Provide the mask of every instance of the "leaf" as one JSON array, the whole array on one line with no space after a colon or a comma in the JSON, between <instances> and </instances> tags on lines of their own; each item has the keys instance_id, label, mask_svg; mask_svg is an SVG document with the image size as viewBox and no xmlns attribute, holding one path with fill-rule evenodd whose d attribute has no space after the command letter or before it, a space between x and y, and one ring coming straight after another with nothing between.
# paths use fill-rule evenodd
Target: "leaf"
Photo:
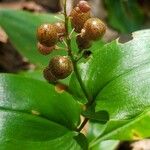
<instances>
[{"instance_id":1,"label":"leaf","mask_svg":"<svg viewBox=\"0 0 150 150\"><path fill-rule=\"evenodd\" d=\"M150 78L149 80L150 72L150 42L149 44L150 36L150 30L142 30L132 34L133 39L125 43L121 43L121 39L118 39L109 43L104 46L98 51L94 53L91 59L85 63L80 64L81 76L84 83L89 94L92 95L95 102L95 112L108 111L110 120L118 121L123 120L128 120L133 118L144 112L145 110L150 108ZM146 128L141 129L141 134L144 134L147 130L147 135L143 135L143 138L148 136L150 134ZM72 89L78 94L80 90L79 84L76 84L76 88ZM120 136L114 135L118 139L120 140ZM74 80L73 76L70 83L71 86L72 80ZM149 121L145 119L145 121L148 124ZM118 134L121 134L121 130ZM111 126L108 127L111 129Z\"/></svg>"},{"instance_id":2,"label":"leaf","mask_svg":"<svg viewBox=\"0 0 150 150\"><path fill-rule=\"evenodd\" d=\"M139 5L137 0L127 1L117 0L119 1L110 0L106 0L104 1L108 12L108 21L111 26L116 29L122 32L123 33L128 33L141 29L144 22L144 15Z\"/></svg>"},{"instance_id":3,"label":"leaf","mask_svg":"<svg viewBox=\"0 0 150 150\"><path fill-rule=\"evenodd\" d=\"M119 141L115 140L105 140L107 141L102 141L98 144L88 150L107 150L105 149L110 150L116 150L119 143Z\"/></svg>"},{"instance_id":4,"label":"leaf","mask_svg":"<svg viewBox=\"0 0 150 150\"><path fill-rule=\"evenodd\" d=\"M117 120L111 120L108 122L106 127L104 131L101 135L91 142L90 146L91 148L101 141L111 139L117 140L115 139L126 140L139 140L144 138L148 138L150 134L150 126L148 124L150 121L150 111L148 110L146 111L135 118L128 120L121 120L115 121Z\"/></svg>"},{"instance_id":5,"label":"leaf","mask_svg":"<svg viewBox=\"0 0 150 150\"><path fill-rule=\"evenodd\" d=\"M42 81L47 82L44 78L43 74L43 70L41 69L38 70L37 68L36 70L32 70L24 71L19 72L19 75L23 77L34 79Z\"/></svg>"},{"instance_id":6,"label":"leaf","mask_svg":"<svg viewBox=\"0 0 150 150\"><path fill-rule=\"evenodd\" d=\"M106 127L106 124L101 124L91 121L89 121L87 133L87 138L89 142L89 143L100 135L102 134Z\"/></svg>"},{"instance_id":7,"label":"leaf","mask_svg":"<svg viewBox=\"0 0 150 150\"><path fill-rule=\"evenodd\" d=\"M141 73L143 77L146 81L147 83L148 78L148 74L144 75L142 71L149 71L148 66L149 61L150 63L150 46L149 42L150 38L150 30L143 30L133 33L133 39L125 43L120 43L119 39L116 40L109 43L104 46L98 51L95 52L91 58L85 63L81 63L79 67L81 71L81 76L84 83L89 94L93 96L93 99L96 99L97 103L106 103L106 101L102 96L101 92L105 91L111 84L115 83L118 89L117 90L115 86L112 86L109 92L104 94L111 95L109 98L109 102L110 107L113 103L115 106L114 111L119 110L115 108L117 107L116 102L115 103L111 100L116 98L114 94L119 97L122 93L121 94L122 91L117 91L121 88L123 91L125 87L126 87L126 92L124 92L124 97L127 94L129 97L131 94L128 95L127 91L130 90L134 95L135 90L135 88L130 86L128 90L128 84L124 85L126 81L126 80L132 84L133 80L135 81L134 84L136 84L137 88L140 83L136 81ZM78 84L73 76L70 82L70 86L72 90L77 96L81 94L81 90ZM149 86L142 82L141 88L145 88L144 86ZM121 81L118 82L116 81L120 79L125 80L125 82ZM104 106L102 109L98 109L95 111L105 110ZM128 80L130 79L126 76L132 76L130 77L135 79ZM124 83L123 85L119 86L120 83ZM126 98L122 98L124 99L119 101L122 101ZM117 100L117 104L119 105L119 103ZM138 107L138 103L135 102L137 105ZM74 83L74 86L71 84ZM129 103L130 106L130 102L125 102ZM110 94L113 93L113 95ZM82 98L81 95L80 98ZM128 75L131 74L133 75ZM142 76L141 79L142 81ZM107 98L108 100L108 95ZM146 102L146 97L145 100ZM148 87L147 88L148 91Z\"/></svg>"},{"instance_id":8,"label":"leaf","mask_svg":"<svg viewBox=\"0 0 150 150\"><path fill-rule=\"evenodd\" d=\"M111 119L126 119L131 118L137 115L145 110L145 109L150 108L150 78L149 80L150 72L150 63L146 63L148 64L143 64L142 66L132 70L127 73L122 75L119 77L115 79L107 85L105 87L98 95L96 98L96 111L104 110L108 112Z\"/></svg>"},{"instance_id":9,"label":"leaf","mask_svg":"<svg viewBox=\"0 0 150 150\"><path fill-rule=\"evenodd\" d=\"M104 125L90 121L88 127L87 136L89 143L96 138L102 133L103 133L104 129L106 128L106 124ZM104 141L100 141L98 142L90 148L88 149L93 150L107 150L105 149L110 150L115 150L117 146L119 143L119 141L117 140L108 140Z\"/></svg>"},{"instance_id":10,"label":"leaf","mask_svg":"<svg viewBox=\"0 0 150 150\"><path fill-rule=\"evenodd\" d=\"M20 77L15 75L1 74L0 77L0 123L1 121L0 130L0 144L2 149L22 149L45 150L49 147L60 150L64 147L69 150L72 149L72 150L81 149L80 145L77 142L74 138L78 134L73 131L79 125L80 121L80 109L77 103L73 100L71 96L65 92L61 93L56 92L55 87L43 82L27 78Z\"/></svg>"},{"instance_id":11,"label":"leaf","mask_svg":"<svg viewBox=\"0 0 150 150\"><path fill-rule=\"evenodd\" d=\"M81 133L77 136L73 138L77 140L75 141L77 141L79 145L82 145L80 146L84 149L82 150L88 150L88 143L87 139L84 134Z\"/></svg>"},{"instance_id":12,"label":"leaf","mask_svg":"<svg viewBox=\"0 0 150 150\"><path fill-rule=\"evenodd\" d=\"M44 66L48 64L49 58L51 56L44 56L38 53L36 43L37 45L36 33L37 27L44 23L52 23L57 21L57 19L51 14L35 14L24 11L18 11L6 9L0 9L0 24L9 36L10 40L17 50L24 56L28 58L31 62L36 64L40 66ZM54 55L59 54L61 55L66 53L63 51L56 51L52 53L51 57Z\"/></svg>"}]
</instances>

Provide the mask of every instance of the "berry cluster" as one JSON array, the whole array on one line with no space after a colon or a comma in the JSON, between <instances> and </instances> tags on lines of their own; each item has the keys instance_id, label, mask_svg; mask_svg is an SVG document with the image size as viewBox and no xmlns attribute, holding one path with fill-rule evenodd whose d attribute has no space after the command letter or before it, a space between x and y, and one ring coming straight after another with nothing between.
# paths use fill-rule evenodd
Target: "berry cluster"
<instances>
[{"instance_id":1,"label":"berry cluster","mask_svg":"<svg viewBox=\"0 0 150 150\"><path fill-rule=\"evenodd\" d=\"M66 17L70 18L70 20L74 31L78 33L76 37L76 42L78 46L79 50L79 52L83 51L83 55L84 53L89 55L89 51L85 50L86 49L90 47L92 42L93 41L97 40L102 37L106 30L106 26L105 25L100 19L96 18L92 18L90 12L91 8L87 1L81 0L77 5L71 12L69 16ZM38 44L37 44L39 52L44 55L48 55L49 54L54 50L58 48L56 45L58 42L62 41L62 40L65 36L67 41L68 37L66 30L67 30L64 22L58 22L54 24L44 24L40 26L37 30L37 34ZM60 79L63 79L70 75L73 69L73 65L71 60L70 60L69 56L55 56L50 60L49 65L45 68L43 72L45 79L49 81L50 82L55 82ZM67 48L69 47L65 48L69 51Z\"/></svg>"},{"instance_id":2,"label":"berry cluster","mask_svg":"<svg viewBox=\"0 0 150 150\"><path fill-rule=\"evenodd\" d=\"M44 55L47 55L51 53L56 47L57 42L61 40L65 34L65 26L63 22L58 22L54 24L44 24L39 27L37 31L38 47L39 52ZM45 79L49 81L50 82L55 82L60 79L63 79L70 75L72 71L72 64L70 58L66 56L56 56L50 60L49 65L45 68L43 72Z\"/></svg>"},{"instance_id":3,"label":"berry cluster","mask_svg":"<svg viewBox=\"0 0 150 150\"><path fill-rule=\"evenodd\" d=\"M80 50L86 49L90 47L91 47L91 42L99 39L103 36L106 30L106 25L98 18L92 18L90 12L91 7L90 6L87 1L80 1L78 5L72 10L70 15L71 19L72 26L75 30L75 32L79 33L77 37L76 41Z\"/></svg>"}]
</instances>

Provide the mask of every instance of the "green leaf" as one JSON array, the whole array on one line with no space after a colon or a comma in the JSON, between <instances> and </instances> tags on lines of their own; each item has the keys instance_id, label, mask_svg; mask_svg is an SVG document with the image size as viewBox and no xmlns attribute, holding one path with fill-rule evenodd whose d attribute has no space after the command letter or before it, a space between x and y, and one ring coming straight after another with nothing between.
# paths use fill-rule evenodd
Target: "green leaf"
<instances>
[{"instance_id":1,"label":"green leaf","mask_svg":"<svg viewBox=\"0 0 150 150\"><path fill-rule=\"evenodd\" d=\"M57 149L61 150L63 146L64 147L69 150L72 149L72 150L81 149L80 145L77 142L74 138L78 134L73 131L79 125L80 119L80 108L78 104L73 100L71 95L67 94L66 92L58 93L55 89L55 87L41 81L21 77L14 75L1 74L0 77L0 120L1 124L0 129L0 142L1 148L6 149L22 149L45 150L49 147L53 149Z\"/></svg>"},{"instance_id":2,"label":"green leaf","mask_svg":"<svg viewBox=\"0 0 150 150\"><path fill-rule=\"evenodd\" d=\"M0 24L9 36L10 40L16 49L24 56L28 58L31 62L36 64L39 66L47 65L49 60L50 56L44 56L38 53L37 48L37 44L36 33L38 26L44 23L52 23L57 21L57 19L51 14L35 14L24 11L18 11L6 9L0 9ZM63 51L56 51L52 53L51 57L54 55L59 54L61 55L66 53Z\"/></svg>"},{"instance_id":3,"label":"green leaf","mask_svg":"<svg viewBox=\"0 0 150 150\"><path fill-rule=\"evenodd\" d=\"M90 146L91 148L96 145L101 141L111 139L118 140L139 140L144 138L148 138L150 135L150 126L148 124L150 121L150 111L145 111L145 112L135 118L128 120L121 120L115 121L117 120L111 120L108 122L106 127L103 133L98 137L91 142Z\"/></svg>"},{"instance_id":4,"label":"green leaf","mask_svg":"<svg viewBox=\"0 0 150 150\"><path fill-rule=\"evenodd\" d=\"M102 134L106 127L106 124L100 124L96 122L89 121L87 133L87 138L89 142L89 143L96 138L101 134Z\"/></svg>"},{"instance_id":5,"label":"green leaf","mask_svg":"<svg viewBox=\"0 0 150 150\"><path fill-rule=\"evenodd\" d=\"M110 118L115 119L126 119L131 118L137 115L142 112L146 109L150 107L150 78L149 80L150 72L150 63L146 63L148 64L143 64L140 68L140 66L126 73L115 79L111 82L102 90L101 91L96 98L96 111L104 110L108 112L109 112Z\"/></svg>"},{"instance_id":6,"label":"green leaf","mask_svg":"<svg viewBox=\"0 0 150 150\"><path fill-rule=\"evenodd\" d=\"M93 99L96 99L97 103L97 109L96 111L104 110L108 110L103 107L103 105L101 109L98 108L103 102L110 106L115 105L115 107L110 107L115 111L119 110L115 108L120 105L126 107L127 102L133 109L134 106L130 105L131 103L130 99L121 105L119 102L121 101L125 102L126 96L134 98L133 94L141 94L142 90L140 93L135 92L139 85L139 81L143 78L143 82L141 82L141 87L144 91L145 87L149 92L148 86L148 64L150 61L150 42L149 44L150 36L150 30L142 30L137 32L133 33L133 39L125 43L120 43L120 40L118 39L109 43L104 46L98 51L95 52L89 60L85 63L81 63L79 67L81 71L81 76L84 83L89 94L93 96ZM70 86L72 90L77 96L81 94L81 90L78 84L75 80L74 75L70 82ZM138 103L134 102L138 107L140 102L137 99ZM118 96L116 102L111 100L117 98L114 96ZM137 95L135 98L139 99L140 95ZM106 89L105 95L106 97L104 98L103 94ZM124 94L121 99L118 97L122 95L120 94ZM148 101L145 96L144 101ZM147 73L144 75L144 69ZM72 83L76 83L73 87ZM144 107L148 104L149 102L146 103ZM140 79L139 73L142 77ZM128 93L129 90L132 94ZM106 87L110 87L112 85L110 89ZM121 93L124 90L126 92ZM116 84L114 86L111 84ZM108 98L109 102L107 103ZM134 85L132 84L134 81ZM134 89L136 85L136 89ZM118 91L121 90L122 88L122 91ZM145 94L146 96L146 91Z\"/></svg>"},{"instance_id":7,"label":"green leaf","mask_svg":"<svg viewBox=\"0 0 150 150\"><path fill-rule=\"evenodd\" d=\"M88 112L83 112L82 116L83 115L85 117L95 121L99 122L103 124L107 122L109 118L108 113L105 111L101 111L94 113L96 112L92 112L88 111L90 112L86 111Z\"/></svg>"},{"instance_id":8,"label":"green leaf","mask_svg":"<svg viewBox=\"0 0 150 150\"><path fill-rule=\"evenodd\" d=\"M104 125L98 123L92 122L90 120L88 127L87 136L89 143L100 135L105 130L106 126L106 124ZM117 146L119 143L119 141L117 140L108 140L104 141L100 141L98 142L93 146L88 149L93 150L107 150L105 149L110 150L115 150Z\"/></svg>"},{"instance_id":9,"label":"green leaf","mask_svg":"<svg viewBox=\"0 0 150 150\"><path fill-rule=\"evenodd\" d=\"M81 63L79 67L81 71L81 76L84 83L89 94L92 95L95 102L95 112L106 111L108 112L110 120L118 121L123 120L128 120L133 118L144 112L145 110L150 108L150 78L149 80L150 72L150 30L142 30L132 34L133 39L125 43L121 43L121 40L118 39L109 43L104 46L98 51L94 53L91 59L85 63ZM141 134L145 137L150 136L147 128L143 126L141 128ZM76 84L76 88L72 89L77 93L81 90L78 84ZM72 77L70 84L71 86L72 80L76 80ZM120 139L120 137L116 135L116 139ZM149 120L145 121L148 125ZM121 134L121 130L118 134ZM109 130L111 127L109 125ZM147 133L147 135L143 134Z\"/></svg>"},{"instance_id":10,"label":"green leaf","mask_svg":"<svg viewBox=\"0 0 150 150\"><path fill-rule=\"evenodd\" d=\"M34 79L39 80L45 82L47 82L43 75L43 70L41 69L38 70L38 69L34 70L30 70L24 71L19 72L19 75L23 77Z\"/></svg>"},{"instance_id":11,"label":"green leaf","mask_svg":"<svg viewBox=\"0 0 150 150\"><path fill-rule=\"evenodd\" d=\"M75 141L77 141L80 146L81 144L82 149L84 150L88 150L88 143L87 139L84 134L81 133L77 136L73 138L77 140Z\"/></svg>"},{"instance_id":12,"label":"green leaf","mask_svg":"<svg viewBox=\"0 0 150 150\"><path fill-rule=\"evenodd\" d=\"M106 0L104 1L108 12L108 21L111 26L116 29L122 32L123 33L128 33L141 29L144 22L144 16L142 11L139 5L137 0L127 1L117 0L119 1L110 0Z\"/></svg>"},{"instance_id":13,"label":"green leaf","mask_svg":"<svg viewBox=\"0 0 150 150\"><path fill-rule=\"evenodd\" d=\"M117 140L105 140L107 141L102 141L93 147L88 149L91 150L107 150L105 149L110 150L116 150L119 143L119 141Z\"/></svg>"}]
</instances>

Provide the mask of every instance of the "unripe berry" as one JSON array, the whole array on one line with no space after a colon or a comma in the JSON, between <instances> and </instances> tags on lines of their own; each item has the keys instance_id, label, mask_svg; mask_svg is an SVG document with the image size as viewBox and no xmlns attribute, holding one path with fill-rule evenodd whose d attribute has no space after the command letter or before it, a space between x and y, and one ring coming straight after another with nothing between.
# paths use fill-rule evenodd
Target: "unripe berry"
<instances>
[{"instance_id":1,"label":"unripe berry","mask_svg":"<svg viewBox=\"0 0 150 150\"><path fill-rule=\"evenodd\" d=\"M91 8L88 2L83 0L79 1L78 5L77 5L81 11L82 12L87 13L85 12L89 12Z\"/></svg>"},{"instance_id":2,"label":"unripe berry","mask_svg":"<svg viewBox=\"0 0 150 150\"><path fill-rule=\"evenodd\" d=\"M51 72L50 68L48 67L46 67L43 71L43 75L45 79L49 82L53 83L57 81L57 79Z\"/></svg>"},{"instance_id":3,"label":"unripe berry","mask_svg":"<svg viewBox=\"0 0 150 150\"><path fill-rule=\"evenodd\" d=\"M39 42L38 41L37 48L38 46L38 50L41 54L46 55L50 54L55 48L55 46L48 47L43 45Z\"/></svg>"},{"instance_id":4,"label":"unripe berry","mask_svg":"<svg viewBox=\"0 0 150 150\"><path fill-rule=\"evenodd\" d=\"M69 76L71 73L73 69L71 60L66 56L57 56L53 58L52 58L49 64L49 68L50 68L52 74L58 79L63 79Z\"/></svg>"},{"instance_id":5,"label":"unripe berry","mask_svg":"<svg viewBox=\"0 0 150 150\"><path fill-rule=\"evenodd\" d=\"M57 33L57 31L54 25L48 24L44 24L40 26L37 31L37 38L40 43L45 46L49 47L54 46L57 42L58 38Z\"/></svg>"},{"instance_id":6,"label":"unripe berry","mask_svg":"<svg viewBox=\"0 0 150 150\"><path fill-rule=\"evenodd\" d=\"M89 19L85 22L84 27L82 31L84 31L83 34L83 36L89 39L90 40L97 40L101 38L104 34L106 31L106 26L100 19L96 18L91 18Z\"/></svg>"},{"instance_id":7,"label":"unripe berry","mask_svg":"<svg viewBox=\"0 0 150 150\"><path fill-rule=\"evenodd\" d=\"M71 23L73 28L75 28L75 32L80 33L83 27L85 22L91 17L90 14L90 12L85 12L87 13L80 12L82 11L78 8L80 7L76 7L71 11L70 15Z\"/></svg>"},{"instance_id":8,"label":"unripe berry","mask_svg":"<svg viewBox=\"0 0 150 150\"><path fill-rule=\"evenodd\" d=\"M90 48L92 44L90 43L92 42L87 39L83 37L80 36L82 35L78 35L76 39L77 44L79 49L81 50Z\"/></svg>"},{"instance_id":9,"label":"unripe berry","mask_svg":"<svg viewBox=\"0 0 150 150\"><path fill-rule=\"evenodd\" d=\"M53 25L56 27L57 34L59 38L64 37L64 36L66 32L65 26L64 22L58 22Z\"/></svg>"}]
</instances>

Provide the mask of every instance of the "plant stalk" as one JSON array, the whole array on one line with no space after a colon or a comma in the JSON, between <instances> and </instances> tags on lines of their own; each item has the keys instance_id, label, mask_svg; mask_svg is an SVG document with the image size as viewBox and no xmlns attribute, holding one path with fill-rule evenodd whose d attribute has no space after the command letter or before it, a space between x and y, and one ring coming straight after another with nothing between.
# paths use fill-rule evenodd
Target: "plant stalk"
<instances>
[{"instance_id":1,"label":"plant stalk","mask_svg":"<svg viewBox=\"0 0 150 150\"><path fill-rule=\"evenodd\" d=\"M67 15L67 10L66 8L67 4L67 0L65 0L64 6L64 10L65 24L66 33L65 38L67 46L68 51L68 55L70 58L72 62L73 66L74 72L78 81L83 92L85 96L88 101L88 102L92 101L92 99L90 95L89 95L83 82L78 69L76 60L74 58L72 51L71 44L71 40L69 34L69 25L68 27L69 21L69 17ZM77 130L79 132L82 130L88 121L90 119L86 118L85 118L83 122L81 124Z\"/></svg>"}]
</instances>

